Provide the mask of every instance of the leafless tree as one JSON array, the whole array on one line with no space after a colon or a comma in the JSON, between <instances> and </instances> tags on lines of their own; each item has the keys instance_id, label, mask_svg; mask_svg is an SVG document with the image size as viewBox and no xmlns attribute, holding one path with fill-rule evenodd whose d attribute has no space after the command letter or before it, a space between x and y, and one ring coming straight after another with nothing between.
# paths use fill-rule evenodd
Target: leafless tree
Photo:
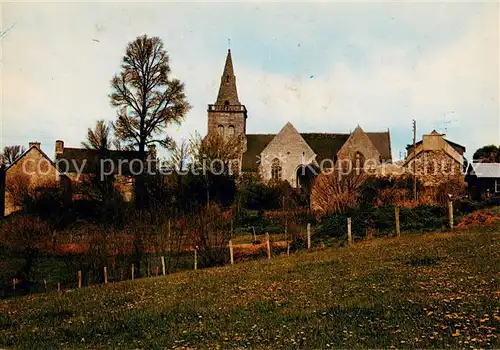
<instances>
[{"instance_id":1,"label":"leafless tree","mask_svg":"<svg viewBox=\"0 0 500 350\"><path fill-rule=\"evenodd\" d=\"M363 172L352 171L347 174L337 168L332 172L328 174L321 173L314 181L311 192L311 208L321 213L342 212L349 208L357 206L359 197L358 189L366 178L367 175Z\"/></svg>"},{"instance_id":2,"label":"leafless tree","mask_svg":"<svg viewBox=\"0 0 500 350\"><path fill-rule=\"evenodd\" d=\"M111 133L112 127L111 123L107 123L103 120L98 120L95 125L94 129L88 127L87 137L86 141L82 142L82 146L86 148L86 149L105 150L109 149L111 144Z\"/></svg>"},{"instance_id":3,"label":"leafless tree","mask_svg":"<svg viewBox=\"0 0 500 350\"><path fill-rule=\"evenodd\" d=\"M0 158L0 162L6 165L10 165L11 164L25 152L25 148L23 146L17 145L14 145L10 146L6 146L3 151Z\"/></svg>"}]
</instances>

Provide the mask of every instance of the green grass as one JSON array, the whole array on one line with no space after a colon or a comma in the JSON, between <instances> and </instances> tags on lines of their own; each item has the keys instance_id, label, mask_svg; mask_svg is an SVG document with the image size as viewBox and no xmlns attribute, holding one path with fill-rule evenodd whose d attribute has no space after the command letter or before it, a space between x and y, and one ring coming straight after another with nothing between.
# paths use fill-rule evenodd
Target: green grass
<instances>
[{"instance_id":1,"label":"green grass","mask_svg":"<svg viewBox=\"0 0 500 350\"><path fill-rule=\"evenodd\" d=\"M384 238L358 243L348 248L335 248L276 257L271 261L261 260L217 268L186 272L163 277L147 278L59 293L55 292L2 301L0 308L0 346L31 348L82 347L159 348L192 346L196 347L309 348L397 347L414 348L499 347L498 330L500 326L500 234L496 228L447 233L405 236L400 239Z\"/></svg>"}]
</instances>

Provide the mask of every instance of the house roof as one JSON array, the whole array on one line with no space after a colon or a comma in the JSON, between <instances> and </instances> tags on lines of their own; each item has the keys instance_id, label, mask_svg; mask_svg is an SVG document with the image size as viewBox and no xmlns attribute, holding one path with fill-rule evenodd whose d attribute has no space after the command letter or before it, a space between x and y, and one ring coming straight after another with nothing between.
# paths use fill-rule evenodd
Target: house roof
<instances>
[{"instance_id":1,"label":"house roof","mask_svg":"<svg viewBox=\"0 0 500 350\"><path fill-rule=\"evenodd\" d=\"M114 173L120 173L123 175L130 175L132 171L140 172L140 166L139 162L132 163L133 168L130 167L130 162L135 159L140 159L140 153L137 151L106 150L102 155L98 150L79 148L64 148L62 154L56 154L56 163L59 171L69 173L78 172L80 168L82 173L95 173L98 169L100 159L108 159L112 162L108 162L102 163L109 166L113 164ZM119 161L121 161L121 171Z\"/></svg>"},{"instance_id":2,"label":"house roof","mask_svg":"<svg viewBox=\"0 0 500 350\"><path fill-rule=\"evenodd\" d=\"M347 133L301 133L302 138L304 139L316 154L316 160L319 164L324 159L334 159L337 153L351 135ZM258 166L258 162L260 154L271 140L277 135L274 134L247 134L247 151L243 154L242 171L256 171ZM390 144L390 137L389 132L367 132L366 134L377 149L381 156L383 161L392 160Z\"/></svg>"},{"instance_id":3,"label":"house roof","mask_svg":"<svg viewBox=\"0 0 500 350\"><path fill-rule=\"evenodd\" d=\"M500 178L500 163L470 163L469 168L467 172L470 175L474 175L478 177L479 178Z\"/></svg>"}]
</instances>

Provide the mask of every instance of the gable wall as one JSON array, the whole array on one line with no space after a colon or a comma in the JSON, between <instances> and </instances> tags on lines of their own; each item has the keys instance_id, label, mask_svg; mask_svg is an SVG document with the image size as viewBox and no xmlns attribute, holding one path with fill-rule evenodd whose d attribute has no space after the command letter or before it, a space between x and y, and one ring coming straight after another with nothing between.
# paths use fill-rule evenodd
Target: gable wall
<instances>
[{"instance_id":1,"label":"gable wall","mask_svg":"<svg viewBox=\"0 0 500 350\"><path fill-rule=\"evenodd\" d=\"M6 170L5 189L5 210L4 215L8 215L11 213L20 209L19 202L21 196L28 191L32 191L39 187L57 186L59 179L59 173L49 160L36 148L31 148L25 155Z\"/></svg>"},{"instance_id":2,"label":"gable wall","mask_svg":"<svg viewBox=\"0 0 500 350\"><path fill-rule=\"evenodd\" d=\"M422 182L424 186L437 186L442 183L453 180L463 179L462 168L462 164L457 161L443 150L441 148L436 150L425 150L416 155L415 166L417 176ZM413 174L413 159L406 164L407 169Z\"/></svg>"},{"instance_id":3,"label":"gable wall","mask_svg":"<svg viewBox=\"0 0 500 350\"><path fill-rule=\"evenodd\" d=\"M306 164L310 163L310 162L314 156L314 152L302 138L293 127L286 126L269 144L262 152L261 155L260 174L264 181L269 181L271 178L271 168L272 160L277 157L282 160L282 179L288 181L294 188L296 185L296 169L302 164L304 159Z\"/></svg>"},{"instance_id":4,"label":"gable wall","mask_svg":"<svg viewBox=\"0 0 500 350\"><path fill-rule=\"evenodd\" d=\"M360 130L355 130L355 131L342 147L337 154L338 160L354 160L357 152L363 153L366 162L370 159L374 160L370 162L376 162L376 164L380 164L380 154L366 134Z\"/></svg>"}]
</instances>

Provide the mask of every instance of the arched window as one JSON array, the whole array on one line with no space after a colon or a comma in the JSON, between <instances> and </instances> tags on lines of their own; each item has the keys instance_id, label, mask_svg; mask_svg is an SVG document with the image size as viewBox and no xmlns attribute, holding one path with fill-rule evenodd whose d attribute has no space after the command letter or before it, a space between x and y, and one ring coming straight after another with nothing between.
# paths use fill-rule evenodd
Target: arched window
<instances>
[{"instance_id":1,"label":"arched window","mask_svg":"<svg viewBox=\"0 0 500 350\"><path fill-rule=\"evenodd\" d=\"M278 158L274 158L271 165L271 179L274 180L281 180L282 178L282 168L280 160Z\"/></svg>"},{"instance_id":2,"label":"arched window","mask_svg":"<svg viewBox=\"0 0 500 350\"><path fill-rule=\"evenodd\" d=\"M223 136L224 134L224 126L222 125L218 125L217 130L219 134L219 135Z\"/></svg>"},{"instance_id":3,"label":"arched window","mask_svg":"<svg viewBox=\"0 0 500 350\"><path fill-rule=\"evenodd\" d=\"M233 125L229 125L228 129L227 134L229 137L233 137L235 132L235 127Z\"/></svg>"},{"instance_id":4,"label":"arched window","mask_svg":"<svg viewBox=\"0 0 500 350\"><path fill-rule=\"evenodd\" d=\"M228 75L226 75L226 83L229 83L230 79L230 76Z\"/></svg>"},{"instance_id":5,"label":"arched window","mask_svg":"<svg viewBox=\"0 0 500 350\"><path fill-rule=\"evenodd\" d=\"M230 104L228 100L227 99L224 103L224 109L227 110L229 109L229 104Z\"/></svg>"}]
</instances>

